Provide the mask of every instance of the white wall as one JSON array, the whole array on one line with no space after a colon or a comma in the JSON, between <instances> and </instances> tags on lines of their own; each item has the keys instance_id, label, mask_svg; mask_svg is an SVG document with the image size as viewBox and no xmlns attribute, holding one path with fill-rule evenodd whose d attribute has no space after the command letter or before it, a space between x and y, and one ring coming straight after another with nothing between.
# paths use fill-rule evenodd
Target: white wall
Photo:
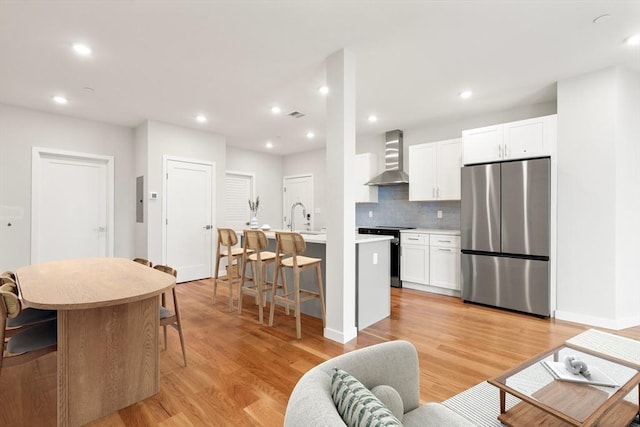
<instances>
[{"instance_id":1,"label":"white wall","mask_svg":"<svg viewBox=\"0 0 640 427\"><path fill-rule=\"evenodd\" d=\"M268 224L273 227L280 228L282 220L282 185L283 157L275 155L228 146L226 157L226 171L250 173L255 175L255 187L256 195L260 196L260 209L258 215L260 224Z\"/></svg>"},{"instance_id":2,"label":"white wall","mask_svg":"<svg viewBox=\"0 0 640 427\"><path fill-rule=\"evenodd\" d=\"M111 156L115 157L115 231L114 256L130 257L134 254L135 188L133 131L128 128L0 104L0 243L0 270L9 269L13 270L30 263L31 168L32 146Z\"/></svg>"},{"instance_id":3,"label":"white wall","mask_svg":"<svg viewBox=\"0 0 640 427\"><path fill-rule=\"evenodd\" d=\"M636 264L640 258L637 242L639 237L637 216L640 194L638 187L638 113L640 106L639 75L615 67L558 82L558 288L556 317L563 319L614 329L640 324L640 315L637 309L640 297Z\"/></svg>"},{"instance_id":4,"label":"white wall","mask_svg":"<svg viewBox=\"0 0 640 427\"><path fill-rule=\"evenodd\" d=\"M317 230L326 225L326 220L327 216L326 209L328 209L327 200L327 190L326 186L327 178L327 174L331 168L326 165L326 149L322 149L285 156L283 162L283 176L288 176L306 174L313 174L314 198L313 226ZM280 218L279 225L282 226L282 221ZM282 180L280 186L282 188ZM280 217L282 218L282 212Z\"/></svg>"},{"instance_id":5,"label":"white wall","mask_svg":"<svg viewBox=\"0 0 640 427\"><path fill-rule=\"evenodd\" d=\"M616 248L616 266L618 291L616 295L616 312L619 317L638 312L640 301L640 280L636 266L640 259L639 241L640 233L640 123L640 73L618 69L619 82L617 93L619 97L619 107L617 111L617 136L620 149L616 151L617 170L616 183L617 219L615 232L617 237ZM640 315L636 315L635 324L640 324Z\"/></svg>"},{"instance_id":6,"label":"white wall","mask_svg":"<svg viewBox=\"0 0 640 427\"><path fill-rule=\"evenodd\" d=\"M148 202L147 229L147 257L155 264L165 262L162 258L162 195L164 182L163 177L163 155L171 156L185 159L206 161L215 163L214 219L213 224L215 229L223 211L224 175L226 168L226 146L225 137L217 134L195 130L150 120L147 124L147 153L145 181L147 185L147 192L157 192L159 196L157 200ZM136 248L141 255L142 248Z\"/></svg>"}]
</instances>

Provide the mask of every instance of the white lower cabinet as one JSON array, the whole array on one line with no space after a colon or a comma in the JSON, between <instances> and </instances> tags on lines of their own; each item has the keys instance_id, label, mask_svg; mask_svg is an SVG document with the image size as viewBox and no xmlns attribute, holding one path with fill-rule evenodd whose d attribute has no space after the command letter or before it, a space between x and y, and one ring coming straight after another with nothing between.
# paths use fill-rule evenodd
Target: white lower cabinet
<instances>
[{"instance_id":1,"label":"white lower cabinet","mask_svg":"<svg viewBox=\"0 0 640 427\"><path fill-rule=\"evenodd\" d=\"M430 237L430 262L431 266L430 273L430 285L435 286L442 287L459 291L460 289L460 258L459 237L455 236L441 235L432 234Z\"/></svg>"},{"instance_id":2,"label":"white lower cabinet","mask_svg":"<svg viewBox=\"0 0 640 427\"><path fill-rule=\"evenodd\" d=\"M401 233L401 280L422 284L428 284L429 278L429 256L428 235L420 233Z\"/></svg>"},{"instance_id":3,"label":"white lower cabinet","mask_svg":"<svg viewBox=\"0 0 640 427\"><path fill-rule=\"evenodd\" d=\"M455 296L460 289L460 237L455 235L418 232L402 232L401 237L401 278L404 287L439 292L438 289L442 289L442 293Z\"/></svg>"}]
</instances>

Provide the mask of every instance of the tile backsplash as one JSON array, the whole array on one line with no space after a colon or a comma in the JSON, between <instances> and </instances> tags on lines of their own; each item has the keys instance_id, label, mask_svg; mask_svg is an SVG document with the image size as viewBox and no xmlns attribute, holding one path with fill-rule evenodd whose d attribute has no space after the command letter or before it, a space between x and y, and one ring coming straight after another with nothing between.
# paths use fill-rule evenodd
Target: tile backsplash
<instances>
[{"instance_id":1,"label":"tile backsplash","mask_svg":"<svg viewBox=\"0 0 640 427\"><path fill-rule=\"evenodd\" d=\"M460 201L408 202L408 185L379 186L378 203L356 203L356 225L361 226L397 226L436 229L451 229L460 230ZM442 219L437 218L437 211L442 211ZM373 214L369 218L369 212Z\"/></svg>"}]
</instances>

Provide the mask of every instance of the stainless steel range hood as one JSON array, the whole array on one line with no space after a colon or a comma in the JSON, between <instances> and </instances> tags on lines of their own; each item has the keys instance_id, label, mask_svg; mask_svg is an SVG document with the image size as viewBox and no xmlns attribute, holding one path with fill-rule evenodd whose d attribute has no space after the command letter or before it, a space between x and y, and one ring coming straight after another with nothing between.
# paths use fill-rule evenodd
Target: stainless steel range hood
<instances>
[{"instance_id":1,"label":"stainless steel range hood","mask_svg":"<svg viewBox=\"0 0 640 427\"><path fill-rule=\"evenodd\" d=\"M409 178L407 174L402 170L403 162L403 132L400 130L394 130L385 133L385 171L381 174L373 178L365 184L376 186L386 186L393 185L408 184Z\"/></svg>"}]
</instances>

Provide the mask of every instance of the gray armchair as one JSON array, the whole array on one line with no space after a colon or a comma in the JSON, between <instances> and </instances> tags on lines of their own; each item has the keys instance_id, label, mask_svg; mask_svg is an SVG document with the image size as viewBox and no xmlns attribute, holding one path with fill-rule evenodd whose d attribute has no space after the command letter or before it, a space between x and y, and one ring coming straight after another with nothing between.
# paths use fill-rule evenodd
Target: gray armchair
<instances>
[{"instance_id":1,"label":"gray armchair","mask_svg":"<svg viewBox=\"0 0 640 427\"><path fill-rule=\"evenodd\" d=\"M370 390L379 385L387 385L393 387L401 397L404 408L404 414L401 421L404 426L428 426L473 427L472 423L439 403L428 403L421 406L419 400L419 368L417 352L413 345L406 341L392 341L356 350L328 360L313 368L303 375L294 388L288 403L285 416L285 427L329 427L345 425L333 402L330 387L333 367L347 371Z\"/></svg>"}]
</instances>

